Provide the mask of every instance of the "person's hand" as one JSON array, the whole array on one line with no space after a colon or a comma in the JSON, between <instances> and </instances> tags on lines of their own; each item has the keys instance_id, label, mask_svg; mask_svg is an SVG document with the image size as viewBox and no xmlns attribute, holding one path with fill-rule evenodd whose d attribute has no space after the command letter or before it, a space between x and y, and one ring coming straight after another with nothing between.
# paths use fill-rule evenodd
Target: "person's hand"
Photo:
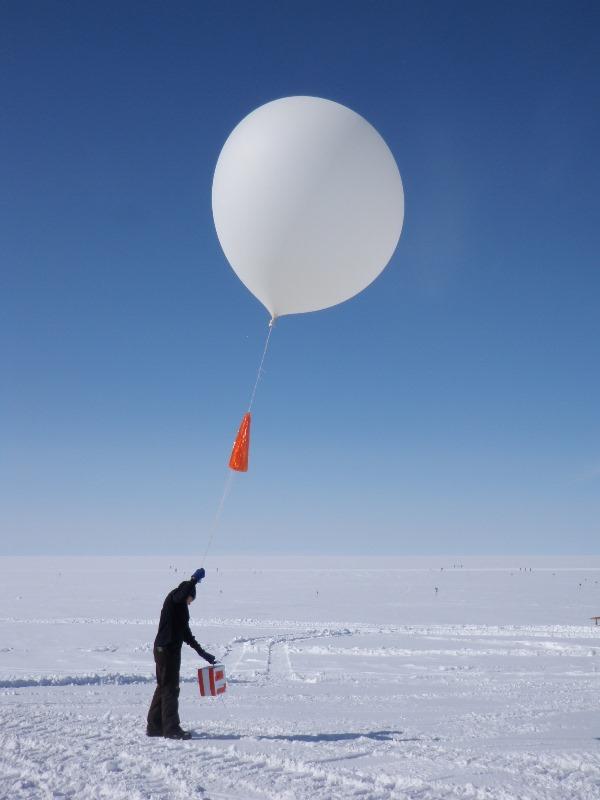
<instances>
[{"instance_id":1,"label":"person's hand","mask_svg":"<svg viewBox=\"0 0 600 800\"><path fill-rule=\"evenodd\" d=\"M206 573L204 568L199 568L192 574L191 579L198 583L204 578Z\"/></svg>"}]
</instances>

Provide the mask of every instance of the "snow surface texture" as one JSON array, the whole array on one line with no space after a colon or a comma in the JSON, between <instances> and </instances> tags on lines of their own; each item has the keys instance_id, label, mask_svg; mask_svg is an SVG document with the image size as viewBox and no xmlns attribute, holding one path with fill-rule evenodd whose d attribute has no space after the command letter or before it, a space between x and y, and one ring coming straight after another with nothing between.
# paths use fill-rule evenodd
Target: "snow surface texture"
<instances>
[{"instance_id":1,"label":"snow surface texture","mask_svg":"<svg viewBox=\"0 0 600 800\"><path fill-rule=\"evenodd\" d=\"M0 558L0 799L105 799L174 798L318 800L345 798L368 800L443 800L447 798L558 800L600 798L600 743L599 684L600 630L588 618L600 612L600 558L458 559L439 558L255 559L212 558L192 609L192 629L201 643L225 662L230 682L224 698L200 698L195 671L203 662L184 645L180 707L183 725L196 731L190 742L145 738L145 717L154 687L152 645L163 596L200 565L192 558Z\"/></svg>"}]
</instances>

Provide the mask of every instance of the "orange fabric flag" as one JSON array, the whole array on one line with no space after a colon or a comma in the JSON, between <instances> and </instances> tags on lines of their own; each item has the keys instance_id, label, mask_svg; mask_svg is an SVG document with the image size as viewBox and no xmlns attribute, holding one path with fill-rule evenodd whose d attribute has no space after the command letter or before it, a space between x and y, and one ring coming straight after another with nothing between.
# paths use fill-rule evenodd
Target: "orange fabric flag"
<instances>
[{"instance_id":1,"label":"orange fabric flag","mask_svg":"<svg viewBox=\"0 0 600 800\"><path fill-rule=\"evenodd\" d=\"M234 443L229 463L229 467L233 470L243 472L248 471L248 462L250 438L250 432L251 414L247 412L244 416L240 425L236 439Z\"/></svg>"}]
</instances>

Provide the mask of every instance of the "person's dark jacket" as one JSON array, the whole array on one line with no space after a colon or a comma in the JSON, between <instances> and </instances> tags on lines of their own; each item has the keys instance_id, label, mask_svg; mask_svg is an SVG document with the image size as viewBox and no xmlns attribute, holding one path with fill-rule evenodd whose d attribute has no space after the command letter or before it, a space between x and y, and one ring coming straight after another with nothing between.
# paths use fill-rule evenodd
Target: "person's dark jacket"
<instances>
[{"instance_id":1,"label":"person's dark jacket","mask_svg":"<svg viewBox=\"0 0 600 800\"><path fill-rule=\"evenodd\" d=\"M195 597L196 593L195 581L191 580L182 583L168 594L164 602L161 613L158 632L154 643L154 647L162 647L171 652L180 651L183 641L191 647L202 657L211 663L215 661L214 657L205 651L193 636L189 626L190 615L187 600L189 596Z\"/></svg>"}]
</instances>

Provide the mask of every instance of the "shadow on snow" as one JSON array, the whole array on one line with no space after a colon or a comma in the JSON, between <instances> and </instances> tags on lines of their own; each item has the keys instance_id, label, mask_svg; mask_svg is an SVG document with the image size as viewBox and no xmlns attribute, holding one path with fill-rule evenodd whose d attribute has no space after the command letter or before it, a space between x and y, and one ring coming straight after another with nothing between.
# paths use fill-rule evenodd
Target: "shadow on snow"
<instances>
[{"instance_id":1,"label":"shadow on snow","mask_svg":"<svg viewBox=\"0 0 600 800\"><path fill-rule=\"evenodd\" d=\"M260 740L316 743L321 742L333 742L350 741L362 739L369 739L375 741L395 741L407 742L420 741L415 737L401 739L397 738L404 732L392 730L381 730L381 731L346 733L328 733L284 735L245 735L233 733L225 734L194 733L192 739L215 740L238 740L250 738Z\"/></svg>"}]
</instances>

